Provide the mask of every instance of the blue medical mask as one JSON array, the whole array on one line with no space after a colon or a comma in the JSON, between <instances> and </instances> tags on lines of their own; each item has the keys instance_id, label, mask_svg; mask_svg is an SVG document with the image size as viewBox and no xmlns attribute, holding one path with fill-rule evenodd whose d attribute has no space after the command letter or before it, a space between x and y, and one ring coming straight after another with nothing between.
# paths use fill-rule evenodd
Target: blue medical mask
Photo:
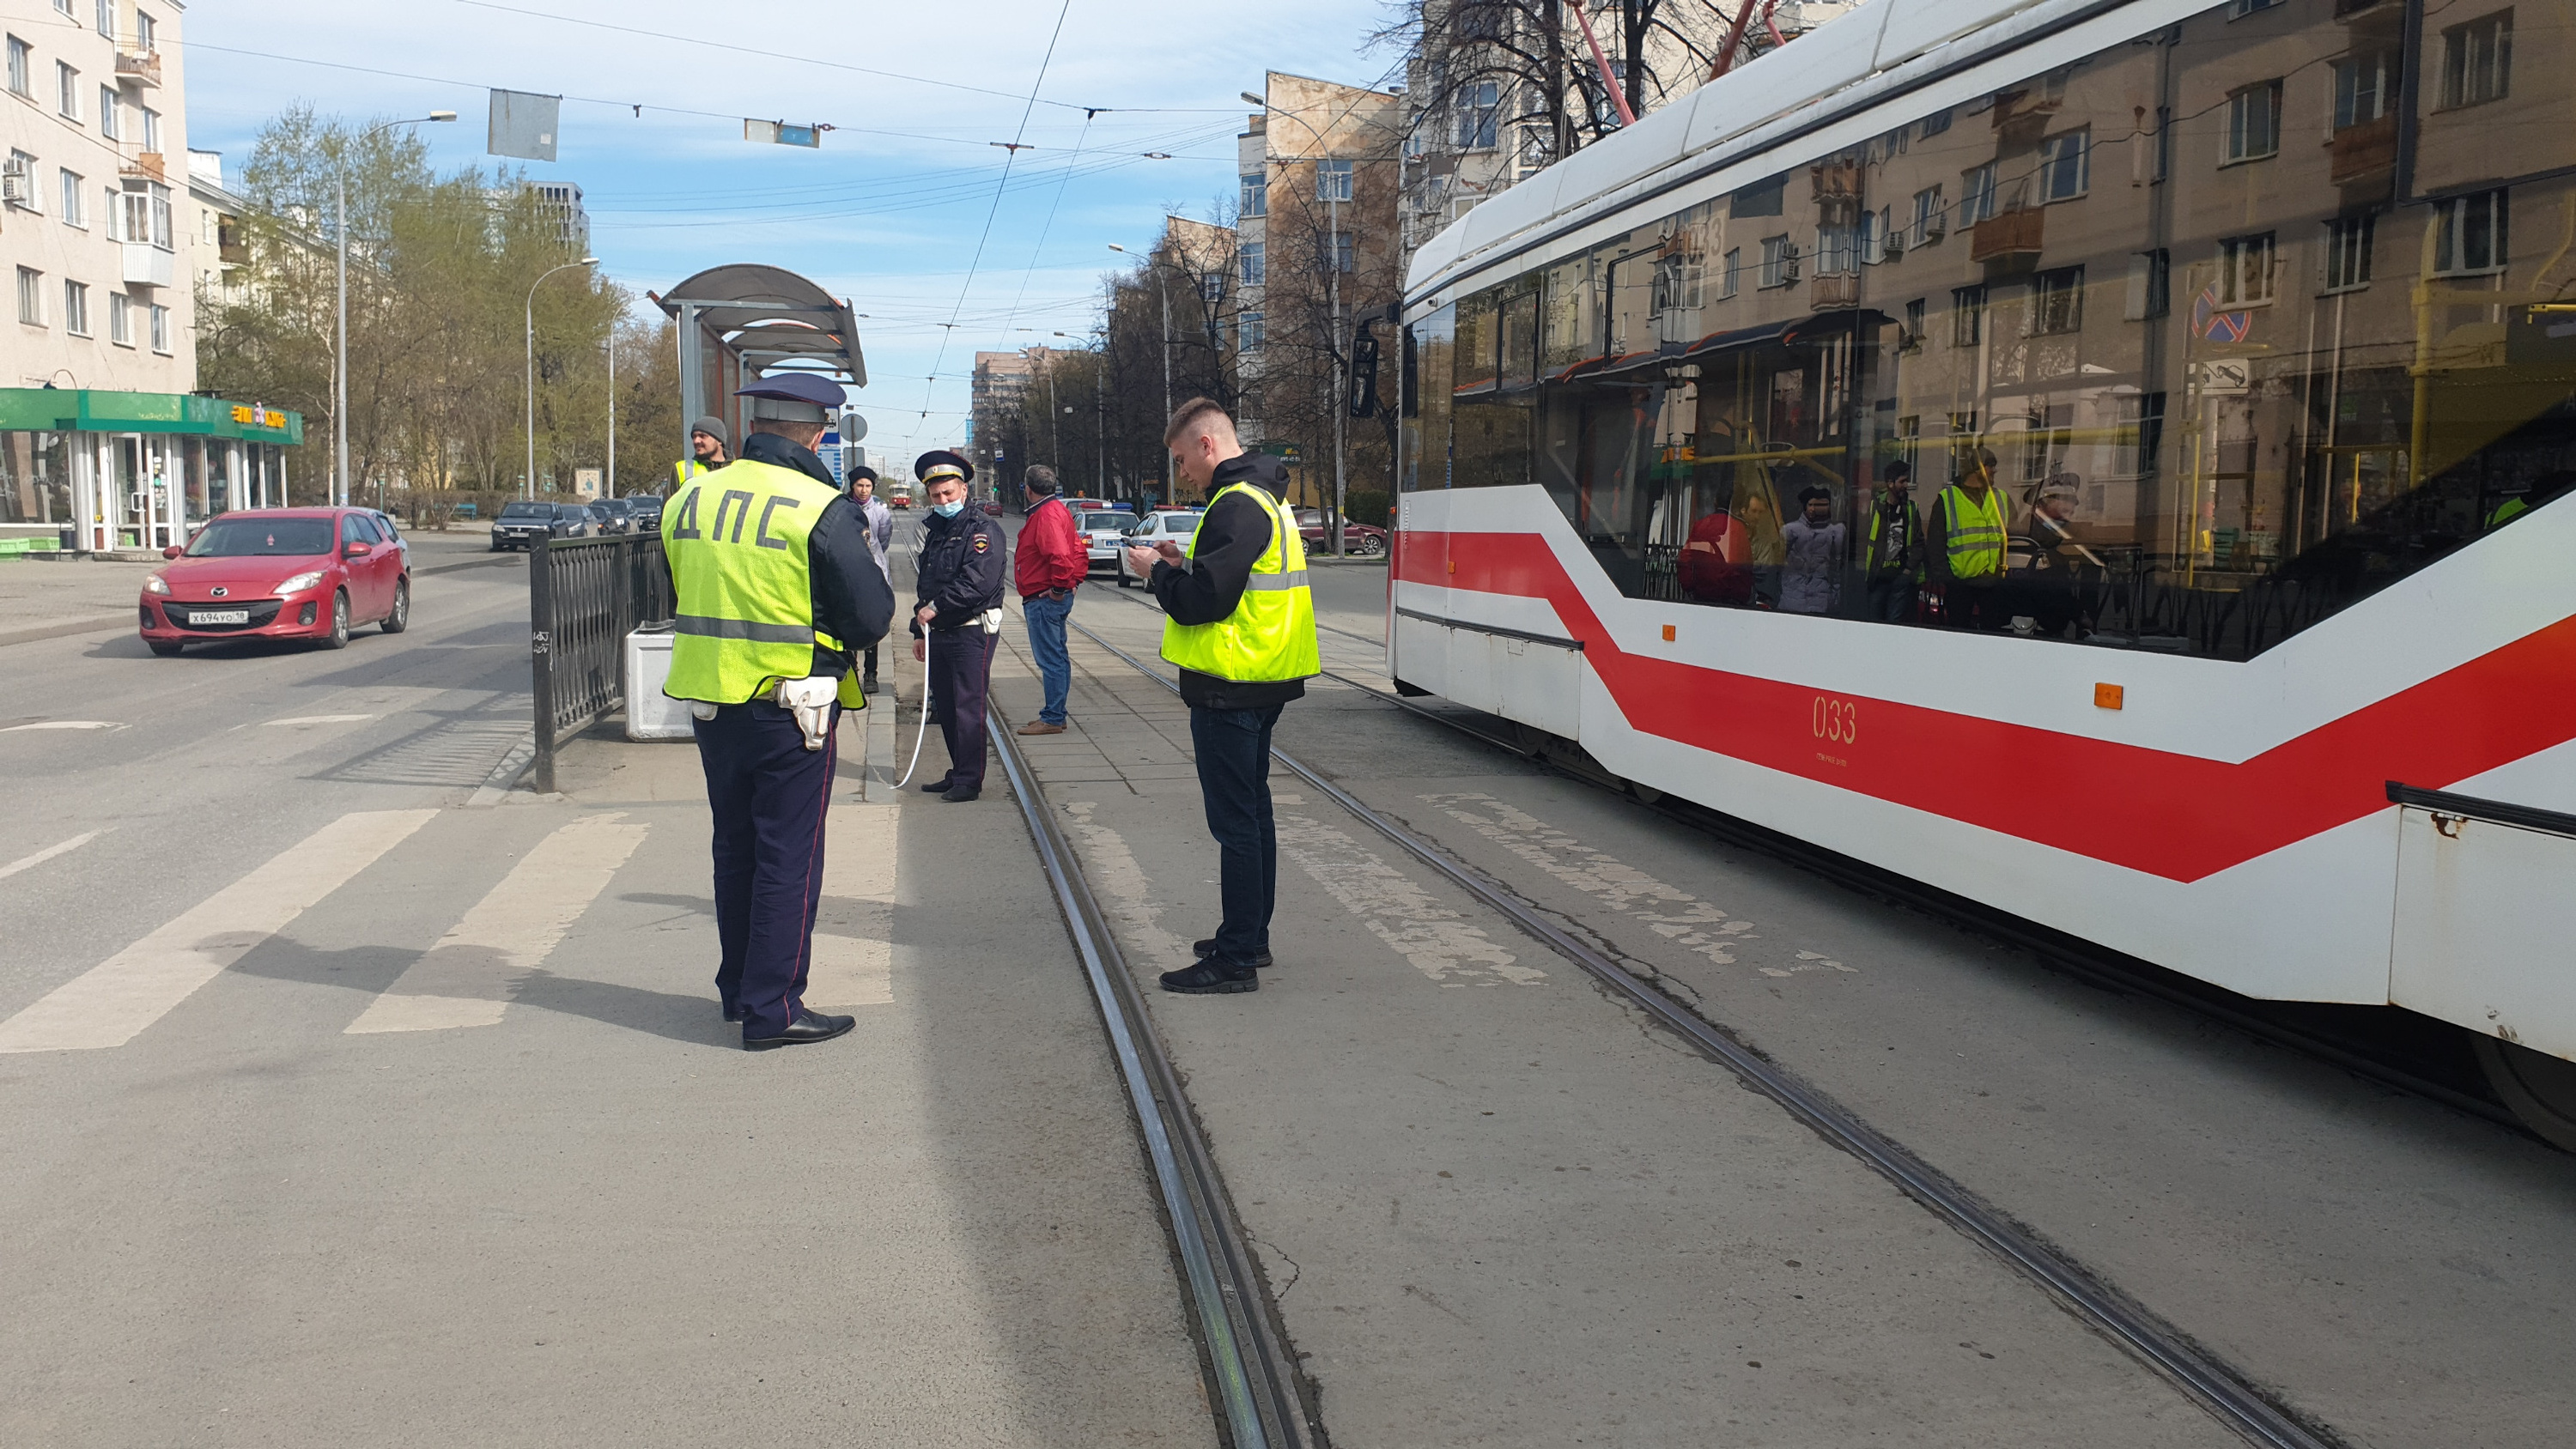
<instances>
[{"instance_id":1,"label":"blue medical mask","mask_svg":"<svg viewBox=\"0 0 2576 1449\"><path fill-rule=\"evenodd\" d=\"M953 518L962 512L964 507L963 499L944 503L933 505L933 512L944 518Z\"/></svg>"}]
</instances>

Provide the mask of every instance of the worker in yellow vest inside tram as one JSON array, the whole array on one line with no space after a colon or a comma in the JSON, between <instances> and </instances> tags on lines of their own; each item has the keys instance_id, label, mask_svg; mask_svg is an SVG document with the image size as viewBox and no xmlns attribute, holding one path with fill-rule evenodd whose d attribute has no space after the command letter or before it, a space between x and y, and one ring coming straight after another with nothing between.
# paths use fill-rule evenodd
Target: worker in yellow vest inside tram
<instances>
[{"instance_id":1,"label":"worker in yellow vest inside tram","mask_svg":"<svg viewBox=\"0 0 2576 1449\"><path fill-rule=\"evenodd\" d=\"M852 657L885 635L895 608L891 586L869 552L866 521L812 450L845 395L840 385L806 373L762 379L736 394L750 401L750 432L738 461L684 482L662 511L662 529L677 605L667 696L690 701L713 820L713 885L722 956L715 980L726 1021L741 1022L746 1050L828 1041L852 1028L853 1017L810 1012L803 1003L824 855L824 826L834 774L839 710L865 705Z\"/></svg>"},{"instance_id":2,"label":"worker in yellow vest inside tram","mask_svg":"<svg viewBox=\"0 0 2576 1449\"><path fill-rule=\"evenodd\" d=\"M1935 498L1927 525L1926 592L1938 600L1942 621L1955 629L1996 630L2008 627L2009 593L2003 586L2006 580L2007 510L2003 496L1995 484L1997 461L1992 450L1976 446L1962 460L1962 475Z\"/></svg>"}]
</instances>

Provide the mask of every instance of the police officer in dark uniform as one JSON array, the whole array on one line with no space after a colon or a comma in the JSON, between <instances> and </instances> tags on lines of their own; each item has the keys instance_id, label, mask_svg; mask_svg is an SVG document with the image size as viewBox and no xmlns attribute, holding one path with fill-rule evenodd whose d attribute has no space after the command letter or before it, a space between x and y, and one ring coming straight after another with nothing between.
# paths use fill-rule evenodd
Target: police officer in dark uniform
<instances>
[{"instance_id":1,"label":"police officer in dark uniform","mask_svg":"<svg viewBox=\"0 0 2576 1449\"><path fill-rule=\"evenodd\" d=\"M966 499L974 467L957 453L936 449L917 458L914 470L929 506L918 554L918 602L912 626L916 659L926 659L933 716L941 726L951 763L948 775L921 787L949 802L973 801L979 796L987 761L986 698L989 673L997 641L1008 568L1008 542L1000 524Z\"/></svg>"},{"instance_id":2,"label":"police officer in dark uniform","mask_svg":"<svg viewBox=\"0 0 2576 1449\"><path fill-rule=\"evenodd\" d=\"M807 373L760 379L736 394L750 401L751 433L730 466L686 478L664 508L661 526L675 592L675 632L667 696L690 701L713 820L713 887L722 958L715 980L726 1020L740 1022L749 1051L822 1041L849 1031L855 1019L807 1011L802 1002L824 858L824 822L835 768L838 712L864 703L851 657L886 634L896 601L869 550L864 516L839 491L828 468L810 451L845 396L840 385Z\"/></svg>"}]
</instances>

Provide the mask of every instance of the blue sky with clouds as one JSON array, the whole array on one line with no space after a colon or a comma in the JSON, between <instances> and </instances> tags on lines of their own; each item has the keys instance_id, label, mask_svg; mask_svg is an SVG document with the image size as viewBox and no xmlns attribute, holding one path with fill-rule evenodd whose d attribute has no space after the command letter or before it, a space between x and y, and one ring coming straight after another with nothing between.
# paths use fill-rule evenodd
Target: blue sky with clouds
<instances>
[{"instance_id":1,"label":"blue sky with clouds","mask_svg":"<svg viewBox=\"0 0 2576 1449\"><path fill-rule=\"evenodd\" d=\"M964 0L927 4L648 0L200 0L185 16L189 142L239 166L264 119L298 100L354 120L457 110L458 124L422 127L440 170L483 161L487 87L564 95L558 163L508 163L585 188L596 253L612 276L638 291L659 290L708 265L752 260L788 267L851 299L860 314L872 384L858 395L876 452L901 458L960 437L973 352L1023 346L1092 325L1100 275L1125 262L1106 247L1150 243L1166 208L1200 216L1235 188L1234 139L1267 69L1383 85L1399 57L1364 43L1388 12L1380 0L1118 0ZM743 142L743 115L834 125L818 151ZM1027 143L1000 186L1012 139Z\"/></svg>"}]
</instances>

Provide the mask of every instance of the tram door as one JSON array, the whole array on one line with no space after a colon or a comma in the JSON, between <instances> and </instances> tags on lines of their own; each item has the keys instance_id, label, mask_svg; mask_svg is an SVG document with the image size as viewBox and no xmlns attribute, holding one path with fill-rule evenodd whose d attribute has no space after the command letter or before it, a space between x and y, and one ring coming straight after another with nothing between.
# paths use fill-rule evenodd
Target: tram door
<instances>
[{"instance_id":1,"label":"tram door","mask_svg":"<svg viewBox=\"0 0 2576 1449\"><path fill-rule=\"evenodd\" d=\"M2402 807L2390 1001L2492 1037L2561 1057L2576 1058L2576 911L2565 885L2576 878L2576 835L2410 803Z\"/></svg>"}]
</instances>

